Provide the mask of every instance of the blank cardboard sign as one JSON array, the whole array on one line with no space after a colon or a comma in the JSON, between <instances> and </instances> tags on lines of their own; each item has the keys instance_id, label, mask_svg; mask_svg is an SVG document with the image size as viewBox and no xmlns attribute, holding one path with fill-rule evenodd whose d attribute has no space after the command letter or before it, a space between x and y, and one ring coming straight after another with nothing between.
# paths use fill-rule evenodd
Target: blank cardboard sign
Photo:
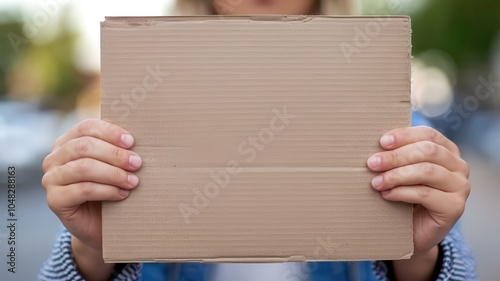
<instances>
[{"instance_id":1,"label":"blank cardboard sign","mask_svg":"<svg viewBox=\"0 0 500 281\"><path fill-rule=\"evenodd\" d=\"M134 135L136 143L133 149L143 158L143 167L138 173L140 184L125 201L103 203L103 253L106 262L200 261L205 262L266 262L332 260L388 260L409 258L413 252L412 205L387 202L369 184L374 175L366 167L367 157L380 150L379 139L387 130L410 125L410 74L411 30L409 17L252 16L244 17L179 17L107 18L102 24L102 119L120 125Z\"/></svg>"}]
</instances>

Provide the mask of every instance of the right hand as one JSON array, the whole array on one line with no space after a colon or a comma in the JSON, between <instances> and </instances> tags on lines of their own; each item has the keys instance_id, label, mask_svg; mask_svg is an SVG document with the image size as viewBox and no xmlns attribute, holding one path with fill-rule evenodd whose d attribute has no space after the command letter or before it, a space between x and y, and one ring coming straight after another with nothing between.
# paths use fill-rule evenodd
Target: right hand
<instances>
[{"instance_id":1,"label":"right hand","mask_svg":"<svg viewBox=\"0 0 500 281\"><path fill-rule=\"evenodd\" d=\"M131 190L137 186L138 178L132 173L142 166L142 159L135 153L129 150L134 145L134 139L129 133L120 127L101 120L89 119L78 124L56 140L53 146L52 151L44 160L42 168L45 174L42 179L42 184L46 192L48 206L57 216L70 233L85 245L97 251L102 252L101 201L117 201L127 198Z\"/></svg>"}]
</instances>

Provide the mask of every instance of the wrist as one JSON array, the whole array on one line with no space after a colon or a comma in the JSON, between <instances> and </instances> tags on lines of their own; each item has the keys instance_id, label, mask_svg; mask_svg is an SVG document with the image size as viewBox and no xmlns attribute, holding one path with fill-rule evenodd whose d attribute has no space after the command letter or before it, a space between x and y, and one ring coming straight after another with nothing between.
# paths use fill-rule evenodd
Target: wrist
<instances>
[{"instance_id":1,"label":"wrist","mask_svg":"<svg viewBox=\"0 0 500 281\"><path fill-rule=\"evenodd\" d=\"M94 281L104 281L109 280L112 274L115 264L110 264L104 263L102 256L102 250L99 250L89 247L76 237L72 236L71 239L71 248L74 260L77 268L80 273L85 280Z\"/></svg>"},{"instance_id":2,"label":"wrist","mask_svg":"<svg viewBox=\"0 0 500 281\"><path fill-rule=\"evenodd\" d=\"M392 262L394 273L395 280L400 281L432 281L438 261L439 253L439 246L437 245L427 251L414 254L411 259L405 260L397 260Z\"/></svg>"},{"instance_id":3,"label":"wrist","mask_svg":"<svg viewBox=\"0 0 500 281\"><path fill-rule=\"evenodd\" d=\"M424 252L417 252L408 260L412 260L429 261L433 260L435 261L438 255L439 251L439 245L435 245L435 246L428 250Z\"/></svg>"}]
</instances>

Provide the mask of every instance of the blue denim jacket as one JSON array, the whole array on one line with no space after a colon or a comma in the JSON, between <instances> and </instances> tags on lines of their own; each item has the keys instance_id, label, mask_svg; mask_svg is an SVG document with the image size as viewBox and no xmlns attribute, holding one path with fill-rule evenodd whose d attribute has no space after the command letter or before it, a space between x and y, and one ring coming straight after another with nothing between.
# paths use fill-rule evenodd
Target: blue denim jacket
<instances>
[{"instance_id":1,"label":"blue denim jacket","mask_svg":"<svg viewBox=\"0 0 500 281\"><path fill-rule=\"evenodd\" d=\"M309 281L353 281L357 280L370 281L378 281L379 279L375 278L371 266L371 262L314 262L308 264L308 269L304 271L309 272ZM177 281L209 281L210 271L214 265L184 263L186 264L143 264L142 271L141 281L164 281L168 280ZM287 281L285 275L283 280L276 281Z\"/></svg>"}]
</instances>

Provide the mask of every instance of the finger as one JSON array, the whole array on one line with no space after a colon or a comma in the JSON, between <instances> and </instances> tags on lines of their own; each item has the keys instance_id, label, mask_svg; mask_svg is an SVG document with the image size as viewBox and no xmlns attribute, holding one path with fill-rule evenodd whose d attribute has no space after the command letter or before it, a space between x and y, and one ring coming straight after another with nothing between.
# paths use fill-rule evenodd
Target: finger
<instances>
[{"instance_id":1,"label":"finger","mask_svg":"<svg viewBox=\"0 0 500 281\"><path fill-rule=\"evenodd\" d=\"M129 150L118 147L109 143L93 137L79 137L81 138L72 139L67 142L61 147L46 157L42 166L45 172L51 167L60 166L72 161L83 158L90 158L130 171L136 171L142 164L142 159L135 153Z\"/></svg>"},{"instance_id":2,"label":"finger","mask_svg":"<svg viewBox=\"0 0 500 281\"><path fill-rule=\"evenodd\" d=\"M122 128L116 125L101 120L93 119L87 119L74 126L73 128L54 142L53 149L57 149L70 140L78 138L85 136L89 136L100 139L114 145L119 147L128 148L132 147L134 143L134 139L131 134Z\"/></svg>"},{"instance_id":3,"label":"finger","mask_svg":"<svg viewBox=\"0 0 500 281\"><path fill-rule=\"evenodd\" d=\"M50 187L47 193L47 203L51 210L55 211L67 208L71 208L82 204L89 201L117 201L122 200L128 197L131 191L114 186L91 182L80 182L82 183L77 183L66 186L56 186Z\"/></svg>"},{"instance_id":4,"label":"finger","mask_svg":"<svg viewBox=\"0 0 500 281\"><path fill-rule=\"evenodd\" d=\"M430 141L419 141L419 142L408 144L393 150L377 153L370 157L367 162L369 168L373 171L385 171L404 166L421 162L430 162L444 167L451 171L460 171L465 177L468 173L468 166L466 162L455 154L441 145Z\"/></svg>"},{"instance_id":5,"label":"finger","mask_svg":"<svg viewBox=\"0 0 500 281\"><path fill-rule=\"evenodd\" d=\"M390 131L385 134L381 137L380 142L381 146L386 149L393 149L401 147L409 144L418 142L423 141L430 141L440 145L451 151L453 153L459 156L460 152L457 146L451 141L439 132L436 130L426 126L419 126L415 127L400 128Z\"/></svg>"},{"instance_id":6,"label":"finger","mask_svg":"<svg viewBox=\"0 0 500 281\"><path fill-rule=\"evenodd\" d=\"M461 189L463 182L467 181L460 175L458 175L441 166L428 162L424 162L393 169L375 177L372 180L372 185L376 190L383 191L400 186L425 185L447 192L453 192Z\"/></svg>"},{"instance_id":7,"label":"finger","mask_svg":"<svg viewBox=\"0 0 500 281\"><path fill-rule=\"evenodd\" d=\"M46 175L51 179L53 185L67 185L80 182L93 182L111 185L127 189L134 188L138 183L138 177L132 173L124 171L124 170L99 161L94 159L87 158L84 158L69 162L62 166L57 166L54 168L49 170Z\"/></svg>"},{"instance_id":8,"label":"finger","mask_svg":"<svg viewBox=\"0 0 500 281\"><path fill-rule=\"evenodd\" d=\"M381 195L385 200L403 202L414 204L419 204L431 212L442 216L443 220L450 216L446 214L452 214L454 218L460 217L463 213L465 206L465 199L462 197L457 195L444 192L425 185L417 185L415 186L402 186L382 192Z\"/></svg>"}]
</instances>

